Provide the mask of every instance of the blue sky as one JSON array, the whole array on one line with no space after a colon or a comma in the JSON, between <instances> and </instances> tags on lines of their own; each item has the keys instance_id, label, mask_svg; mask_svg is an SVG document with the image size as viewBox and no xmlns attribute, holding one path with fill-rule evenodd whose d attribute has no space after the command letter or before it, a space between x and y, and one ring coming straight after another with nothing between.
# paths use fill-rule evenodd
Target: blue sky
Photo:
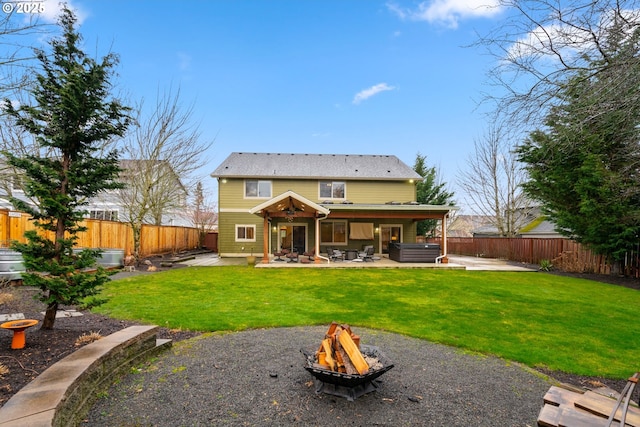
<instances>
[{"instance_id":1,"label":"blue sky","mask_svg":"<svg viewBox=\"0 0 640 427\"><path fill-rule=\"evenodd\" d=\"M201 121L202 138L216 140L208 154L211 164L202 173L210 173L231 151L357 154L394 154L411 166L418 152L427 156L427 163L438 168L442 178L457 195L457 203L464 208L463 196L455 186L456 176L473 150L474 139L480 138L488 125L477 105L486 81L485 73L494 59L475 48L465 47L476 41L476 32L484 32L500 23L501 9L481 7L494 0L374 1L297 0L135 1L114 0L106 1L72 0L70 6L78 12L86 51L100 55L110 50L120 55L118 89L136 101L144 97L151 105L159 91L180 88L183 104L194 106L194 119ZM56 8L58 0L44 2L47 16ZM212 189L216 182L207 176L203 182Z\"/></svg>"}]
</instances>

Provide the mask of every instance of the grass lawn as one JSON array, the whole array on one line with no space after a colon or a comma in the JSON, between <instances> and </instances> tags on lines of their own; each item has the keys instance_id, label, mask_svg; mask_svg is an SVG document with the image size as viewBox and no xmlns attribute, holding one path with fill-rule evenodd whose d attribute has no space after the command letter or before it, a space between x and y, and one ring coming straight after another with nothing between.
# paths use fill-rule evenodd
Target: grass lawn
<instances>
[{"instance_id":1,"label":"grass lawn","mask_svg":"<svg viewBox=\"0 0 640 427\"><path fill-rule=\"evenodd\" d=\"M530 365L583 375L626 378L636 371L640 345L636 330L640 305L640 291L591 281L537 273L418 269L261 269L242 266L193 267L111 281L101 295L109 298L109 302L93 310L118 318L136 320L166 327L206 331L235 331L250 328L328 324L332 321L395 332L476 352L491 354Z\"/></svg>"}]
</instances>

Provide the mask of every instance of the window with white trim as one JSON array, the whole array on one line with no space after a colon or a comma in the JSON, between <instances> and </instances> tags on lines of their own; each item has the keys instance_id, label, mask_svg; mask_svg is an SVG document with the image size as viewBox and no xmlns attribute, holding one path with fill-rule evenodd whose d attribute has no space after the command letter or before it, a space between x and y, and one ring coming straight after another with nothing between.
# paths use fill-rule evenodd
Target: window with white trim
<instances>
[{"instance_id":1,"label":"window with white trim","mask_svg":"<svg viewBox=\"0 0 640 427\"><path fill-rule=\"evenodd\" d=\"M103 220L118 221L118 211L116 210L90 210L89 213L89 218L94 219Z\"/></svg>"},{"instance_id":2,"label":"window with white trim","mask_svg":"<svg viewBox=\"0 0 640 427\"><path fill-rule=\"evenodd\" d=\"M320 240L322 244L347 244L347 221L324 221L320 223Z\"/></svg>"},{"instance_id":3,"label":"window with white trim","mask_svg":"<svg viewBox=\"0 0 640 427\"><path fill-rule=\"evenodd\" d=\"M236 225L235 228L236 232L235 233L236 238L236 242L256 242L256 225Z\"/></svg>"},{"instance_id":4,"label":"window with white trim","mask_svg":"<svg viewBox=\"0 0 640 427\"><path fill-rule=\"evenodd\" d=\"M267 180L245 180L245 198L272 198L272 185L271 181Z\"/></svg>"},{"instance_id":5,"label":"window with white trim","mask_svg":"<svg viewBox=\"0 0 640 427\"><path fill-rule=\"evenodd\" d=\"M346 199L346 182L342 181L319 181L319 193L321 199Z\"/></svg>"}]
</instances>

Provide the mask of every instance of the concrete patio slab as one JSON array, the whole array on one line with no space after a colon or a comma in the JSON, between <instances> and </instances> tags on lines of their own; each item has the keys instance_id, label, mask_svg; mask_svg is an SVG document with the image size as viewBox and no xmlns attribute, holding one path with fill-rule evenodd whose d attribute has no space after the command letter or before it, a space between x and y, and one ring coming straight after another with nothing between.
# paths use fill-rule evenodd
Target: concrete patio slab
<instances>
[{"instance_id":1,"label":"concrete patio slab","mask_svg":"<svg viewBox=\"0 0 640 427\"><path fill-rule=\"evenodd\" d=\"M513 271L530 272L537 271L537 269L525 264L520 264L510 261L498 259L455 255L449 255L449 260L450 262L465 266L465 270L488 271Z\"/></svg>"},{"instance_id":2,"label":"concrete patio slab","mask_svg":"<svg viewBox=\"0 0 640 427\"><path fill-rule=\"evenodd\" d=\"M454 255L448 255L449 262L445 264L437 263L401 263L389 259L387 255L376 256L376 261L371 262L341 261L328 263L323 259L321 263L281 262L271 260L268 264L263 264L259 256L255 268L406 268L459 269L482 271L515 271L526 272L537 271L529 266L499 259ZM246 258L222 258L214 253L198 255L193 259L182 262L179 264L191 266L213 266L236 265L246 265Z\"/></svg>"}]
</instances>

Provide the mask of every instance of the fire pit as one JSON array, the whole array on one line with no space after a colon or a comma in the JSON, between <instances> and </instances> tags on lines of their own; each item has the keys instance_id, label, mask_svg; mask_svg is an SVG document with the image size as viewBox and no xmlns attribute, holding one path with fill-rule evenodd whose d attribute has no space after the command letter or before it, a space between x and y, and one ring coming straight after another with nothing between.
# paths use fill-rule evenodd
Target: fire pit
<instances>
[{"instance_id":1,"label":"fire pit","mask_svg":"<svg viewBox=\"0 0 640 427\"><path fill-rule=\"evenodd\" d=\"M353 334L347 324L338 326L334 321L330 327L323 342L318 351L301 349L306 359L305 369L316 378L316 393L324 393L346 398L347 400L352 401L363 395L377 390L381 382L377 378L395 366L376 346L359 345L359 337ZM347 365L347 372L343 372L343 365Z\"/></svg>"}]
</instances>

